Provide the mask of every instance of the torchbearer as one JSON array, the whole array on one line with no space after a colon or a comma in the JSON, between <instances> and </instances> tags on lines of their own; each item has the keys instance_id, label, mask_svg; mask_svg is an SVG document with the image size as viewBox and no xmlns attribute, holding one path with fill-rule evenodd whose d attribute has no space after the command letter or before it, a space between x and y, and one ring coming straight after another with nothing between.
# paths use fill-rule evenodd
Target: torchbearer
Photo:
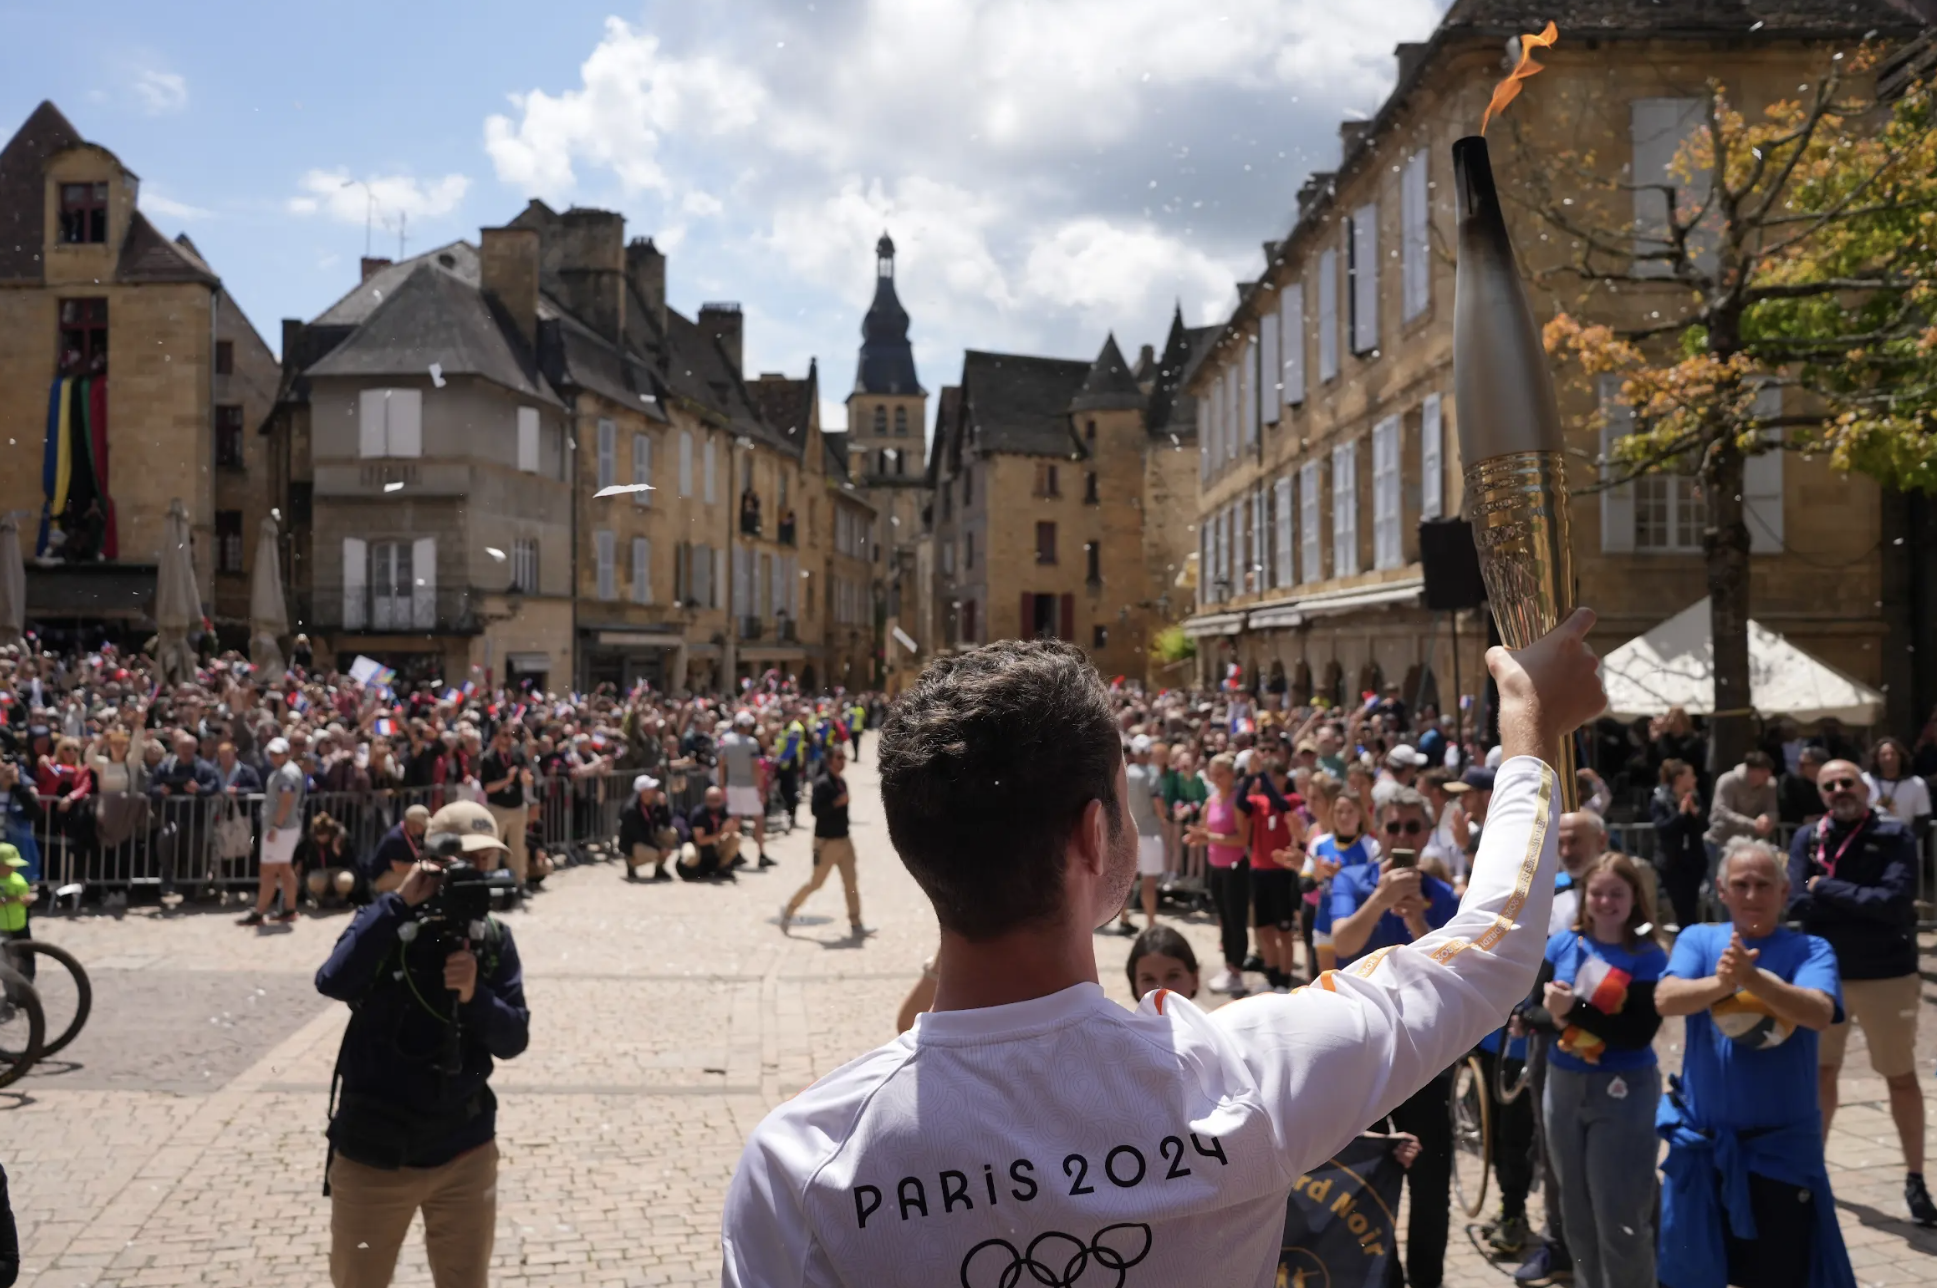
<instances>
[{"instance_id":1,"label":"torchbearer","mask_svg":"<svg viewBox=\"0 0 1937 1288\"><path fill-rule=\"evenodd\" d=\"M1515 261L1482 135L1457 140L1452 147L1458 218L1458 248L1454 333L1454 374L1458 432L1468 513L1492 612L1508 648L1524 648L1554 629L1573 610L1574 594L1570 516L1560 419L1545 352ZM1543 758L1557 769L1564 812L1578 809L1571 737Z\"/></svg>"}]
</instances>

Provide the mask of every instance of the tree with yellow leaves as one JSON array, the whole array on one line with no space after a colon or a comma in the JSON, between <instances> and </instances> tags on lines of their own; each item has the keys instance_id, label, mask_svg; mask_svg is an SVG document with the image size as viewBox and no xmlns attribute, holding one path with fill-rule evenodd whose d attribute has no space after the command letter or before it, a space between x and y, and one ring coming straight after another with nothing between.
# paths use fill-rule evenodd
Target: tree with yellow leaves
<instances>
[{"instance_id":1,"label":"tree with yellow leaves","mask_svg":"<svg viewBox=\"0 0 1937 1288\"><path fill-rule=\"evenodd\" d=\"M1732 764L1750 745L1748 640L1751 535L1745 519L1744 473L1747 460L1765 452L1824 453L1838 469L1863 471L1891 487L1937 491L1937 105L1929 86L1915 81L1883 101L1874 93L1877 52L1867 47L1826 55L1823 74L1797 98L1777 101L1752 117L1732 104L1725 85L1709 81L1665 174L1610 177L1589 153L1540 158L1520 196L1570 248L1571 258L1541 274L1570 284L1577 306L1625 317L1630 325L1594 324L1563 310L1546 327L1546 345L1564 367L1604 393L1596 417L1626 430L1606 456L1602 488L1659 472L1692 476L1706 511L1702 539L1712 611L1717 763Z\"/></svg>"}]
</instances>

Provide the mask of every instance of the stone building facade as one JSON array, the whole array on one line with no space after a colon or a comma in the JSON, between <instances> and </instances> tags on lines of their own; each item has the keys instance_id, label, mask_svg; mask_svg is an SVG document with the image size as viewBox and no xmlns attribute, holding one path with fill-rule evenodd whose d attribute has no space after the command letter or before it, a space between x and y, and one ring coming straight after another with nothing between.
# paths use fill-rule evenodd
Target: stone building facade
<instances>
[{"instance_id":1,"label":"stone building facade","mask_svg":"<svg viewBox=\"0 0 1937 1288\"><path fill-rule=\"evenodd\" d=\"M1454 206L1449 145L1474 130L1501 71L1503 41L1542 26L1544 11L1510 0L1457 0L1427 43L1399 46L1399 83L1372 119L1341 126L1342 162L1305 182L1292 228L1267 247L1267 262L1190 378L1200 425L1197 611L1186 627L1199 640L1200 681L1219 681L1234 662L1247 683L1340 701L1396 681L1409 699L1452 701L1451 622L1422 608L1419 521L1460 512L1462 500L1452 376ZM1831 45L1906 21L1883 4L1801 4L1750 40L1735 28L1707 27L1698 5L1670 33L1615 8L1541 55L1545 70L1491 133L1494 173L1508 192L1562 147L1589 153L1611 172L1662 174L1674 152L1690 95L1717 76L1750 114L1814 74ZM1877 486L1792 454L1754 457L1747 483L1755 618L1820 658L1874 685L1884 677ZM1604 391L1562 386L1562 417L1574 428L1573 534L1580 598L1601 612L1593 643L1604 653L1704 595L1700 500L1686 478L1663 477L1596 492L1597 468L1612 440L1584 428ZM1618 322L1663 307L1666 288L1618 303L1535 294L1543 319L1561 302L1598 321ZM1568 255L1551 230L1522 213L1511 229L1526 272L1539 273ZM1473 695L1483 682L1484 622L1461 615L1463 690Z\"/></svg>"},{"instance_id":2,"label":"stone building facade","mask_svg":"<svg viewBox=\"0 0 1937 1288\"><path fill-rule=\"evenodd\" d=\"M169 241L139 209L139 179L108 149L85 139L51 102L42 102L0 152L0 417L10 444L0 447L0 509L22 512L30 621L90 641L105 633L139 641L149 630L165 512L176 497L189 508L203 611L238 644L243 638L257 525L265 512L265 456L255 438L276 388L275 359L207 262L185 236ZM65 453L47 450L64 401L69 425Z\"/></svg>"}]
</instances>

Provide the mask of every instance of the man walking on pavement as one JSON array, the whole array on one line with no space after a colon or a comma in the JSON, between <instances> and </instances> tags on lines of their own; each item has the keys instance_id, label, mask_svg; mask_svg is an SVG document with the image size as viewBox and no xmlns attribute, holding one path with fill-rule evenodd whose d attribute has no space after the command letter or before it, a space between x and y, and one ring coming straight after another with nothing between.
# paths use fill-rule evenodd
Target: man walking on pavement
<instances>
[{"instance_id":1,"label":"man walking on pavement","mask_svg":"<svg viewBox=\"0 0 1937 1288\"><path fill-rule=\"evenodd\" d=\"M862 921L854 848L849 833L849 794L842 772L845 765L845 753L837 744L827 752L826 772L814 782L809 807L816 823L813 844L814 867L810 878L783 907L778 920L784 934L801 905L824 883L831 868L838 868L841 875L852 938L859 939L869 933Z\"/></svg>"},{"instance_id":2,"label":"man walking on pavement","mask_svg":"<svg viewBox=\"0 0 1937 1288\"><path fill-rule=\"evenodd\" d=\"M1823 1032L1818 1051L1818 1094L1825 1140L1839 1101L1838 1083L1853 1020L1863 1028L1872 1069L1884 1079L1906 1166L1905 1200L1912 1219L1923 1227L1937 1225L1937 1210L1924 1181L1925 1105L1916 1072L1916 1037L1921 995L1916 936L1917 853L1914 839L1903 821L1870 806L1868 786L1855 763L1836 759L1823 765L1815 780L1826 812L1815 824L1797 831L1788 856L1789 916L1800 919L1805 932L1827 941L1835 952L1846 1016Z\"/></svg>"},{"instance_id":3,"label":"man walking on pavement","mask_svg":"<svg viewBox=\"0 0 1937 1288\"><path fill-rule=\"evenodd\" d=\"M271 768L264 784L258 899L254 908L237 921L242 926L262 925L279 887L285 904L276 921L293 922L297 916L297 883L292 859L303 832L303 803L307 779L292 760L290 743L280 736L267 743L266 752Z\"/></svg>"}]
</instances>

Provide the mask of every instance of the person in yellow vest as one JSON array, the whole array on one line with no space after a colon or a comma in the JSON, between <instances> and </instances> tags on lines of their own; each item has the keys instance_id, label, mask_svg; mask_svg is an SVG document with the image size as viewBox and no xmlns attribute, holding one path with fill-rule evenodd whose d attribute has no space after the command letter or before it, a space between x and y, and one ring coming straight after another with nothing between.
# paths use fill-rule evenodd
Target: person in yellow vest
<instances>
[{"instance_id":1,"label":"person in yellow vest","mask_svg":"<svg viewBox=\"0 0 1937 1288\"><path fill-rule=\"evenodd\" d=\"M12 844L0 844L0 941L31 940L29 908L37 896L22 872L28 863ZM20 968L30 979L33 974L33 958L25 955L20 964Z\"/></svg>"},{"instance_id":2,"label":"person in yellow vest","mask_svg":"<svg viewBox=\"0 0 1937 1288\"><path fill-rule=\"evenodd\" d=\"M861 738L867 715L867 708L863 702L856 700L849 709L849 735L853 759L857 764L861 757Z\"/></svg>"}]
</instances>

